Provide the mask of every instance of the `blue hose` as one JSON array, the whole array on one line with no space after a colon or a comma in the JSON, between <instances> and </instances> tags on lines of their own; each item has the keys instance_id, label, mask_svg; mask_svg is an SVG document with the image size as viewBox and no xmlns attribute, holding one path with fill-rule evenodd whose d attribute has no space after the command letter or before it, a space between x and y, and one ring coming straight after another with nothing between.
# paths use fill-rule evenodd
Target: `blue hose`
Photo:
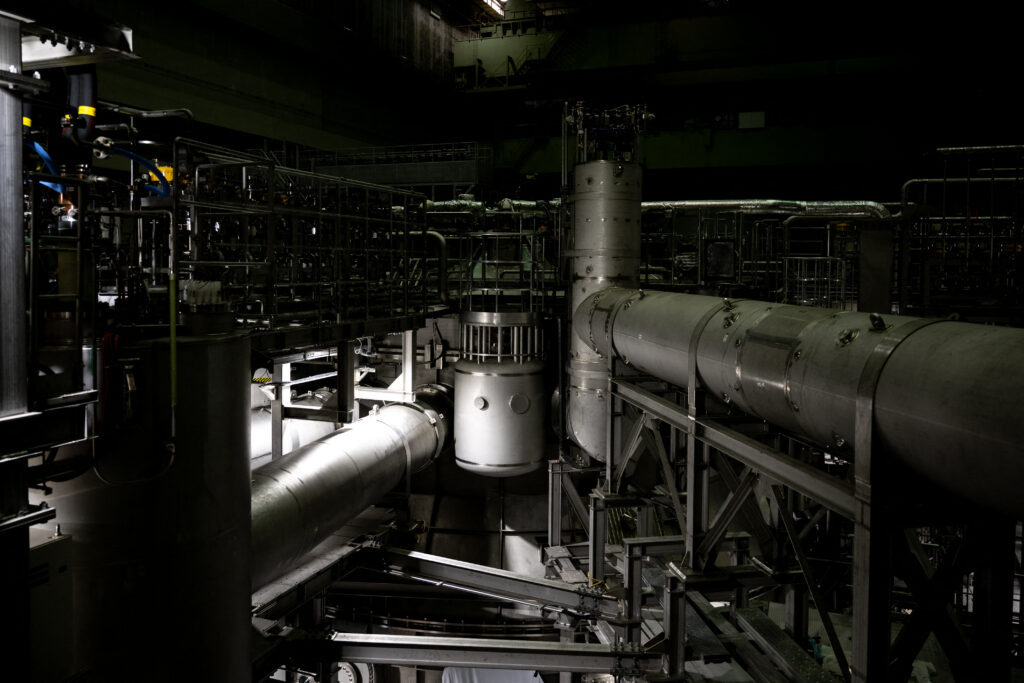
<instances>
[{"instance_id":1,"label":"blue hose","mask_svg":"<svg viewBox=\"0 0 1024 683\"><path fill-rule=\"evenodd\" d=\"M169 197L171 193L171 187L163 174L158 167L148 160L130 151L117 147L110 147L111 151L120 155L134 161L155 175L160 180L160 186L145 184L143 188L162 197Z\"/></svg>"},{"instance_id":2,"label":"blue hose","mask_svg":"<svg viewBox=\"0 0 1024 683\"><path fill-rule=\"evenodd\" d=\"M33 149L42 160L48 172L52 175L59 175L57 170L50 156L44 147L38 142L33 141L31 144ZM64 186L58 183L46 182L41 182L40 184L59 193L64 193Z\"/></svg>"}]
</instances>

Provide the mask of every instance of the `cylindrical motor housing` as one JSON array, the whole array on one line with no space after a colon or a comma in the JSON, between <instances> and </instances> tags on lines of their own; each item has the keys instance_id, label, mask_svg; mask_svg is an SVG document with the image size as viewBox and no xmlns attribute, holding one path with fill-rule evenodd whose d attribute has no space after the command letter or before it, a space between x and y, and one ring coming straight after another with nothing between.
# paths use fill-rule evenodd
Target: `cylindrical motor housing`
<instances>
[{"instance_id":1,"label":"cylindrical motor housing","mask_svg":"<svg viewBox=\"0 0 1024 683\"><path fill-rule=\"evenodd\" d=\"M462 315L462 358L455 369L455 451L459 467L487 476L502 477L518 476L538 468L545 459L544 446L546 403L539 316L526 312L499 313L487 312L467 312Z\"/></svg>"}]
</instances>

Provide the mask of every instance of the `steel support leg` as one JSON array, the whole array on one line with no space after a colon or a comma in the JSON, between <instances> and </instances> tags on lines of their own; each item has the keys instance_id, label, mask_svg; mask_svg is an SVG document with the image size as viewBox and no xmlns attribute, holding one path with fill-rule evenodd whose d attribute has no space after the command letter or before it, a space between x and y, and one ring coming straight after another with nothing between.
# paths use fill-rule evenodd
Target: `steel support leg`
<instances>
[{"instance_id":1,"label":"steel support leg","mask_svg":"<svg viewBox=\"0 0 1024 683\"><path fill-rule=\"evenodd\" d=\"M284 428L283 424L285 408L291 404L291 388L289 384L291 380L291 363L275 363L273 367L272 376L275 391L274 398L271 404L271 459L275 460L283 456L283 442Z\"/></svg>"},{"instance_id":2,"label":"steel support leg","mask_svg":"<svg viewBox=\"0 0 1024 683\"><path fill-rule=\"evenodd\" d=\"M549 460L549 481L547 545L550 547L561 546L562 508L562 463L558 460Z\"/></svg>"},{"instance_id":3,"label":"steel support leg","mask_svg":"<svg viewBox=\"0 0 1024 683\"><path fill-rule=\"evenodd\" d=\"M969 526L967 531L976 535L974 547L979 550L975 557L972 644L974 667L978 680L995 681L1010 681L1011 667L1010 654L1012 650L1012 606L1013 600L1015 521L1007 519L988 519Z\"/></svg>"},{"instance_id":4,"label":"steel support leg","mask_svg":"<svg viewBox=\"0 0 1024 683\"><path fill-rule=\"evenodd\" d=\"M338 419L340 423L348 424L356 421L359 416L355 396L355 355L352 342L345 341L338 344L338 372L337 377Z\"/></svg>"},{"instance_id":5,"label":"steel support leg","mask_svg":"<svg viewBox=\"0 0 1024 683\"><path fill-rule=\"evenodd\" d=\"M686 649L686 600L685 585L675 572L669 571L664 574L664 608L663 627L666 645L666 658L667 672L669 676L679 675L683 673L685 667Z\"/></svg>"},{"instance_id":6,"label":"steel support leg","mask_svg":"<svg viewBox=\"0 0 1024 683\"><path fill-rule=\"evenodd\" d=\"M589 549L588 556L589 564L588 571L592 582L602 582L605 578L605 567L604 558L608 527L607 510L604 497L597 491L590 493L589 538Z\"/></svg>"}]
</instances>

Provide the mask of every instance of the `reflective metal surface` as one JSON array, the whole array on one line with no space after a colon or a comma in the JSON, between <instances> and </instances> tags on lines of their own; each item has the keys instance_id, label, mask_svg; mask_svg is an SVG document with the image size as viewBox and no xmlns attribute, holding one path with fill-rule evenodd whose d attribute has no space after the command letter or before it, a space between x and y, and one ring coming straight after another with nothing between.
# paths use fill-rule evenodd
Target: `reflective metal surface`
<instances>
[{"instance_id":1,"label":"reflective metal surface","mask_svg":"<svg viewBox=\"0 0 1024 683\"><path fill-rule=\"evenodd\" d=\"M609 287L628 287L637 285L640 256L641 170L639 164L604 161L594 161L576 166L575 173L572 244L566 254L572 258L572 280L570 310L576 310L589 295ZM607 405L607 360L576 334L571 334L569 354L569 386L567 400L567 431L586 454L602 462L607 458L605 438Z\"/></svg>"},{"instance_id":2,"label":"reflective metal surface","mask_svg":"<svg viewBox=\"0 0 1024 683\"><path fill-rule=\"evenodd\" d=\"M25 274L25 245L23 224L22 153L22 99L11 89L0 89L0 211L0 417L25 412L27 406ZM0 16L0 69L5 72L21 73L20 23L7 17Z\"/></svg>"},{"instance_id":3,"label":"reflective metal surface","mask_svg":"<svg viewBox=\"0 0 1024 683\"><path fill-rule=\"evenodd\" d=\"M980 503L1019 515L1024 514L1020 483L1024 477L1024 409L1013 397L1024 395L1024 367L1008 360L1024 355L1024 330L871 314L659 292L613 289L594 295L575 311L575 332L601 354L614 354L641 370L681 386L688 382L688 350L696 335L696 370L707 391L736 408L835 448L854 443L855 411L862 372L884 337L899 343L882 369L874 392L875 435L885 449L922 477ZM703 327L699 324L707 313L711 316Z\"/></svg>"},{"instance_id":4,"label":"reflective metal surface","mask_svg":"<svg viewBox=\"0 0 1024 683\"><path fill-rule=\"evenodd\" d=\"M456 460L460 467L482 475L502 477L514 476L534 470L544 461L544 448L546 396L544 390L544 362L528 361L521 363L478 362L462 359L455 369L455 430Z\"/></svg>"},{"instance_id":5,"label":"reflective metal surface","mask_svg":"<svg viewBox=\"0 0 1024 683\"><path fill-rule=\"evenodd\" d=\"M387 406L376 415L370 416L253 471L251 496L252 540L251 586L258 588L281 573L344 524L400 483L404 477L426 466L440 453L448 440L452 408L449 391L440 385L418 388L416 404Z\"/></svg>"}]
</instances>

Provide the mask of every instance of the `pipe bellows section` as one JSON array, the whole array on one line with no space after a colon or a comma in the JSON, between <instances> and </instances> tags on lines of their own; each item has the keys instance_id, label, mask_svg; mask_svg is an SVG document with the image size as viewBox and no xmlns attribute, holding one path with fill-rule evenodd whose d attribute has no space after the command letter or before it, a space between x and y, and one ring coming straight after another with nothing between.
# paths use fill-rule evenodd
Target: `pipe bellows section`
<instances>
[{"instance_id":1,"label":"pipe bellows section","mask_svg":"<svg viewBox=\"0 0 1024 683\"><path fill-rule=\"evenodd\" d=\"M382 497L406 477L430 464L448 444L452 411L451 399L447 387L433 385L416 389L416 403L391 405L370 416L255 470L252 474L252 545L251 576L254 590L281 574L335 531Z\"/></svg>"},{"instance_id":2,"label":"pipe bellows section","mask_svg":"<svg viewBox=\"0 0 1024 683\"><path fill-rule=\"evenodd\" d=\"M575 333L605 358L614 355L642 371L681 386L687 385L690 349L696 349L695 365L700 382L709 393L745 412L831 447L853 444L857 400L862 373L884 343L895 346L882 367L874 388L874 436L883 449L922 477L984 505L1024 518L1024 498L1019 493L1024 474L1024 377L1024 330L947 321L891 316L681 294L612 288L590 296L574 312Z\"/></svg>"}]
</instances>

